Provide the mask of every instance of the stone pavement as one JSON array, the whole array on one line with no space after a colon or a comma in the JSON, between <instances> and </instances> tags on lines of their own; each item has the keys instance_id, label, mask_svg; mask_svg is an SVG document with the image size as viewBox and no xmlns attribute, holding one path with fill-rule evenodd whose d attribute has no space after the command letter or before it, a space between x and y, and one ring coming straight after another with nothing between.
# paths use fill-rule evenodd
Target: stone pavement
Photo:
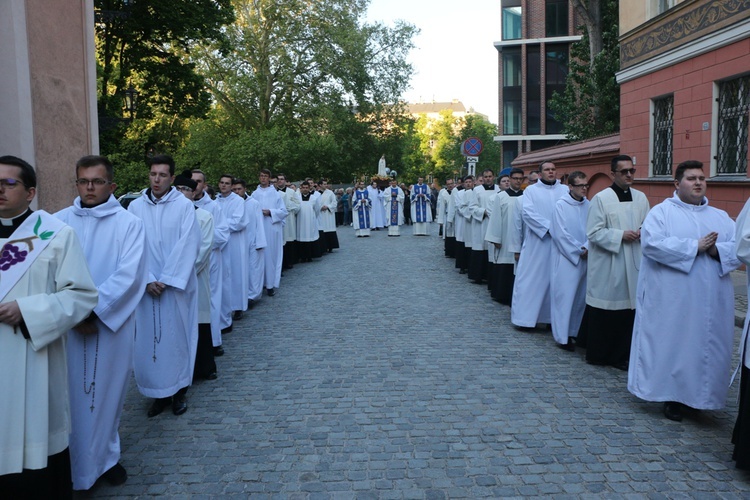
<instances>
[{"instance_id":1,"label":"stone pavement","mask_svg":"<svg viewBox=\"0 0 750 500\"><path fill-rule=\"evenodd\" d=\"M625 372L585 364L582 352L570 353L558 349L548 332L519 332L510 325L508 308L491 301L485 287L469 283L442 254L442 241L435 236L413 237L408 226L400 238L389 238L383 230L367 238L355 238L350 228L339 228L340 250L313 263L298 265L286 273L276 297L265 297L225 338L226 355L219 359L219 380L195 384L189 391L189 411L177 418L168 411L150 420L145 415L150 402L131 387L121 424L123 463L130 477L124 486L97 485L92 497L137 497L141 496L334 499L365 498L491 498L553 495L562 498L749 498L750 476L733 468L730 438L736 411L737 382L723 411L695 412L679 424L663 418L660 404L644 403L627 393Z\"/></svg>"}]
</instances>

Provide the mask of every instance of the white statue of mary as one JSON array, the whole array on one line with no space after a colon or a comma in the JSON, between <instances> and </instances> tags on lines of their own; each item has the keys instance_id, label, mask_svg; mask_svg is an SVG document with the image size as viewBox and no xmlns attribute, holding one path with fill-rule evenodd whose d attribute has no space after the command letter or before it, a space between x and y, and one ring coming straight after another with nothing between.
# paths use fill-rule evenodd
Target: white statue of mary
<instances>
[{"instance_id":1,"label":"white statue of mary","mask_svg":"<svg viewBox=\"0 0 750 500\"><path fill-rule=\"evenodd\" d=\"M379 161L378 166L378 175L381 176L385 176L387 175L386 170L386 164L385 155L382 155Z\"/></svg>"}]
</instances>

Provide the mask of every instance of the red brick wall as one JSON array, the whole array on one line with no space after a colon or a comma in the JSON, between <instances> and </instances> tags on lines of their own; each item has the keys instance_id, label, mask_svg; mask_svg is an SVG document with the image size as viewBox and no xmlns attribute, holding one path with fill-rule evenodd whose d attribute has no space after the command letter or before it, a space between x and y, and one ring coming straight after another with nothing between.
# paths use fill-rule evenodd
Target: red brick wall
<instances>
[{"instance_id":1,"label":"red brick wall","mask_svg":"<svg viewBox=\"0 0 750 500\"><path fill-rule=\"evenodd\" d=\"M713 87L715 81L738 75L750 69L750 38L749 38L625 83L621 84L621 116L620 149L622 153L636 157L637 175L645 177L648 173L649 143L649 116L651 99L668 94L674 94L673 166L689 159L703 161L707 175L710 171L712 130L715 125L712 121ZM750 185L742 180L722 181L718 177L710 180L707 195L712 205L727 211L731 217L736 217L750 194ZM636 187L645 191L653 205L672 194L674 188L670 183L638 181ZM703 122L710 123L709 130L702 131Z\"/></svg>"}]
</instances>

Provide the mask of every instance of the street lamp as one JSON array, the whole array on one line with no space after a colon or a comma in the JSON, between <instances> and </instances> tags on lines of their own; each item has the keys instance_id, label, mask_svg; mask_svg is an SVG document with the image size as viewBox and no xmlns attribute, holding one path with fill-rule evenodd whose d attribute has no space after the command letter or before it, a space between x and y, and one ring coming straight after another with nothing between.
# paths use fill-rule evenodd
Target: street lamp
<instances>
[{"instance_id":1,"label":"street lamp","mask_svg":"<svg viewBox=\"0 0 750 500\"><path fill-rule=\"evenodd\" d=\"M135 117L137 106L137 101L139 94L132 86L128 86L130 87L124 91L124 98L125 108L129 115L129 120L132 121Z\"/></svg>"}]
</instances>

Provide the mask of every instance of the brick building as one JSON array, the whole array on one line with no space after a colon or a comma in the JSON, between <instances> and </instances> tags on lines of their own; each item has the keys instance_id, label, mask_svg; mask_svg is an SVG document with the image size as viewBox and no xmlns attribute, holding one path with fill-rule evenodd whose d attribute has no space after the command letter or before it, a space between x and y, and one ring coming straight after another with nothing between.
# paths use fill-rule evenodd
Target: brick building
<instances>
[{"instance_id":1,"label":"brick building","mask_svg":"<svg viewBox=\"0 0 750 500\"><path fill-rule=\"evenodd\" d=\"M499 75L499 135L494 139L503 144L503 167L507 167L519 154L555 145L565 141L561 125L548 110L547 102L555 91L562 92L568 72L569 45L581 38L576 32L577 21L572 3L567 0L501 0L501 41L493 43L498 51Z\"/></svg>"},{"instance_id":2,"label":"brick building","mask_svg":"<svg viewBox=\"0 0 750 500\"><path fill-rule=\"evenodd\" d=\"M750 4L744 0L634 0L620 3L620 34L621 68L616 77L621 86L620 134L607 138L607 156L621 153L632 155L637 170L635 186L647 194L652 206L673 194L673 168L682 161L692 159L702 161L708 178L708 196L713 206L727 211L731 217L736 217L750 194L750 179L748 175L748 121L750 109ZM514 166L532 167L544 158L554 161L563 175L574 169L585 170L593 180L590 197L607 185L609 165L600 145L604 137L588 141L520 155L513 162Z\"/></svg>"}]
</instances>

